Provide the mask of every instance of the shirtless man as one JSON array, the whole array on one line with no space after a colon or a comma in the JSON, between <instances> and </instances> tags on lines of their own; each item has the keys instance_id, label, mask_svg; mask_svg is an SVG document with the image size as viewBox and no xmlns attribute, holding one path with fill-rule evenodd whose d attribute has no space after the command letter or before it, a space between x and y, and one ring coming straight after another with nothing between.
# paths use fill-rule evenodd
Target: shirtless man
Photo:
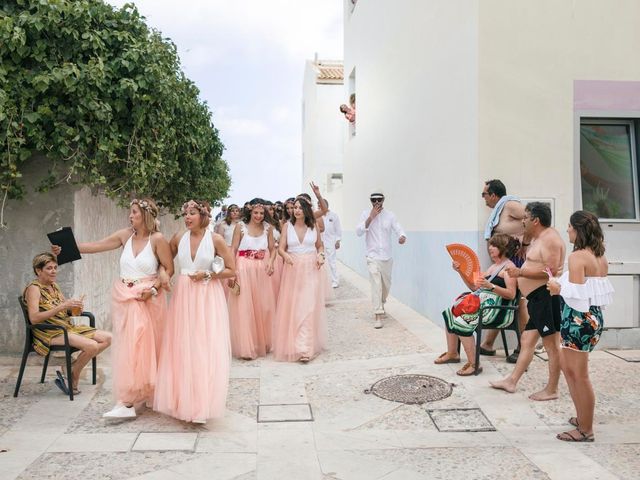
<instances>
[{"instance_id":1,"label":"shirtless man","mask_svg":"<svg viewBox=\"0 0 640 480\"><path fill-rule=\"evenodd\" d=\"M486 181L481 195L485 201L486 206L494 210L487 223L484 234L485 240L489 240L492 235L496 233L504 233L517 238L521 240L524 232L522 221L525 215L525 210L523 205L516 197L507 195L506 186L499 180L494 179Z\"/></svg>"},{"instance_id":2,"label":"shirtless man","mask_svg":"<svg viewBox=\"0 0 640 480\"><path fill-rule=\"evenodd\" d=\"M521 351L514 369L509 376L500 381L490 382L492 387L514 393L518 382L528 367L533 357L536 343L541 336L548 356L549 380L544 389L529 396L530 399L539 401L556 399L558 395L558 385L560 370L559 360L560 328L560 303L558 295L552 297L545 287L549 277L545 269L549 269L553 277L560 274L564 263L565 253L564 243L557 231L551 227L551 212L548 205L540 202L532 202L526 205L523 221L525 235L532 239L531 244L527 251L525 262L521 267L507 267L505 270L509 276L517 278L519 291L528 299L527 307L529 319L521 338Z\"/></svg>"},{"instance_id":3,"label":"shirtless man","mask_svg":"<svg viewBox=\"0 0 640 480\"><path fill-rule=\"evenodd\" d=\"M497 179L492 179L485 182L481 195L485 201L486 206L493 209L485 228L484 237L487 242L494 233L504 233L516 238L523 243L522 249L511 259L517 267L523 264L523 251L528 245L529 240L524 241L524 230L522 221L525 215L525 208L516 197L508 195L504 183ZM494 343L499 331L494 329L487 329L480 350L481 355L495 356ZM522 332L528 320L526 308L526 300L522 299L519 305L519 331ZM507 362L516 364L519 352L519 347L512 354L507 357Z\"/></svg>"}]
</instances>

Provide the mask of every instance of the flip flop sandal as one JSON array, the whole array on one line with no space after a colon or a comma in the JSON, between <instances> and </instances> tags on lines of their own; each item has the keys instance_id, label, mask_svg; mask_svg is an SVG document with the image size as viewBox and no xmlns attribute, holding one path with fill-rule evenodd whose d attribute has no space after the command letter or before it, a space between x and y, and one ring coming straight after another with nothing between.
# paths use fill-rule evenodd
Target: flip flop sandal
<instances>
[{"instance_id":1,"label":"flip flop sandal","mask_svg":"<svg viewBox=\"0 0 640 480\"><path fill-rule=\"evenodd\" d=\"M54 383L65 395L69 395L69 391L64 380L60 378L55 378ZM58 374L60 373L59 371Z\"/></svg>"},{"instance_id":2,"label":"flip flop sandal","mask_svg":"<svg viewBox=\"0 0 640 480\"><path fill-rule=\"evenodd\" d=\"M442 364L459 363L461 362L460 357L456 358L446 358L448 352L446 352L442 354L433 362L436 364Z\"/></svg>"},{"instance_id":3,"label":"flip flop sandal","mask_svg":"<svg viewBox=\"0 0 640 480\"><path fill-rule=\"evenodd\" d=\"M555 437L559 440L569 442L594 442L595 438L593 434L587 434L583 432L578 429L572 431L562 432ZM578 437L574 436L573 432L577 432L579 436Z\"/></svg>"},{"instance_id":4,"label":"flip flop sandal","mask_svg":"<svg viewBox=\"0 0 640 480\"><path fill-rule=\"evenodd\" d=\"M579 427L577 417L571 417L568 419L568 423L573 426L577 428Z\"/></svg>"},{"instance_id":5,"label":"flip flop sandal","mask_svg":"<svg viewBox=\"0 0 640 480\"><path fill-rule=\"evenodd\" d=\"M456 372L457 375L462 376L471 376L475 374L475 365L474 365L469 362L468 361L461 369ZM481 373L482 369L483 368L479 366L477 370L477 373Z\"/></svg>"},{"instance_id":6,"label":"flip flop sandal","mask_svg":"<svg viewBox=\"0 0 640 480\"><path fill-rule=\"evenodd\" d=\"M480 354L486 356L495 356L496 354L496 350L491 350L480 347Z\"/></svg>"}]
</instances>

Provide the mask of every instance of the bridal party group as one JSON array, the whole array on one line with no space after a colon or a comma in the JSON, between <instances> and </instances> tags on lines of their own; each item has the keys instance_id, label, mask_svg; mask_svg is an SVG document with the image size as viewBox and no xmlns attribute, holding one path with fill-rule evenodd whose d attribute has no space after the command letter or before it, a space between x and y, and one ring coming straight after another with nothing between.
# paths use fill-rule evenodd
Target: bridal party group
<instances>
[{"instance_id":1,"label":"bridal party group","mask_svg":"<svg viewBox=\"0 0 640 480\"><path fill-rule=\"evenodd\" d=\"M70 322L71 311L82 308L82 299L65 299L57 283L59 246L34 258L32 267L36 277L25 289L23 297L32 323L57 323L66 328L70 345L81 352L65 378L59 371L56 385L66 393L79 394L78 384L82 368L97 355L111 345L114 407L102 416L106 418L134 418L142 408L147 407L187 422L204 423L209 419L221 417L225 409L232 356L248 361L273 353L274 360L305 363L313 360L325 347L325 301L331 290L332 282L324 267L327 255L321 236L329 206L317 186L311 183L319 207L314 210L311 197L305 193L276 204L257 198L246 203L242 209L232 205L218 224L212 225L211 207L207 201L189 200L181 207L185 228L167 240L159 230L159 208L151 198L131 200L129 212L130 227L119 230L101 240L76 243L81 254L93 254L121 249L119 273L111 292L112 331L108 332ZM46 355L52 345L63 345L64 338L55 330L34 329L34 346L40 355Z\"/></svg>"}]
</instances>

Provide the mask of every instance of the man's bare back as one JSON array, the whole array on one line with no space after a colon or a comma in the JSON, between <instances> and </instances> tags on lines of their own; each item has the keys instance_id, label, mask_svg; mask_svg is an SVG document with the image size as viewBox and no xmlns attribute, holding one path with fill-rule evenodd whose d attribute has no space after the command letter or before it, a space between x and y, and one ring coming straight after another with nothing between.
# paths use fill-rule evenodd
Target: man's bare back
<instances>
[{"instance_id":1,"label":"man's bare back","mask_svg":"<svg viewBox=\"0 0 640 480\"><path fill-rule=\"evenodd\" d=\"M551 269L552 273L556 276L562 272L565 255L565 246L563 241L558 232L554 228L550 227L544 230L539 236L533 239L527 251L525 262L521 268L530 272L544 272L547 267ZM537 288L547 283L548 277L540 275L540 278L532 278L518 277L518 286L523 296L526 296Z\"/></svg>"}]
</instances>

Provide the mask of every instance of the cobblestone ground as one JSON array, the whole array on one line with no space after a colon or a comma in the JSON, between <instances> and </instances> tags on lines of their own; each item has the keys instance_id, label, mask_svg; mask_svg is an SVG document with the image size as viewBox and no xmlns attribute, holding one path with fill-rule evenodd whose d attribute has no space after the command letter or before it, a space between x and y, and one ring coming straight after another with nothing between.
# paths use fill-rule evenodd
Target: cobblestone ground
<instances>
[{"instance_id":1,"label":"cobblestone ground","mask_svg":"<svg viewBox=\"0 0 640 480\"><path fill-rule=\"evenodd\" d=\"M640 479L640 368L638 352L595 352L591 357L591 373L597 395L595 444L569 444L555 440L555 433L571 428L565 421L574 414L566 386L562 380L560 400L534 403L526 397L545 383L547 366L543 355L536 357L515 394L508 394L488 388L488 381L502 377L512 369L501 354L483 361L484 372L476 377L456 377L456 365L435 366L433 360L444 348L444 333L438 326L392 299L387 305L388 313L383 330L373 330L365 281L349 270L342 268L343 281L328 304L329 342L327 351L307 365L276 363L271 358L233 363L226 418L200 426L181 422L145 409L135 420L107 422L100 415L111 407L110 372L106 358L99 360L100 370L96 387L83 378L81 395L70 403L53 384L55 365L51 365L45 384L39 384L39 358L32 357L18 398L13 398L18 358L0 356L0 479L63 478L120 479L345 479L563 479L567 478ZM451 396L423 404L395 403L364 392L380 379L400 374L424 374L440 378L454 385Z\"/></svg>"}]
</instances>

